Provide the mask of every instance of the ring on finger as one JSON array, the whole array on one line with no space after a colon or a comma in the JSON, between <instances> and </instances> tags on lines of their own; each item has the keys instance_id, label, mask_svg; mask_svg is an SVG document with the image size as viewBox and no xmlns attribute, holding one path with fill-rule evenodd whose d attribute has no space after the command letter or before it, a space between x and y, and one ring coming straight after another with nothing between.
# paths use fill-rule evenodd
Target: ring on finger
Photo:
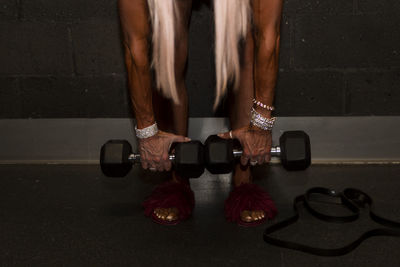
<instances>
[{"instance_id":1,"label":"ring on finger","mask_svg":"<svg viewBox=\"0 0 400 267\"><path fill-rule=\"evenodd\" d=\"M257 159L257 163L261 165L262 164L266 161L265 160L263 156L259 156Z\"/></svg>"},{"instance_id":2,"label":"ring on finger","mask_svg":"<svg viewBox=\"0 0 400 267\"><path fill-rule=\"evenodd\" d=\"M233 136L232 131L233 130L229 131L229 135L232 140L233 138Z\"/></svg>"},{"instance_id":3,"label":"ring on finger","mask_svg":"<svg viewBox=\"0 0 400 267\"><path fill-rule=\"evenodd\" d=\"M254 166L257 165L258 162L256 161L250 161L250 165Z\"/></svg>"}]
</instances>

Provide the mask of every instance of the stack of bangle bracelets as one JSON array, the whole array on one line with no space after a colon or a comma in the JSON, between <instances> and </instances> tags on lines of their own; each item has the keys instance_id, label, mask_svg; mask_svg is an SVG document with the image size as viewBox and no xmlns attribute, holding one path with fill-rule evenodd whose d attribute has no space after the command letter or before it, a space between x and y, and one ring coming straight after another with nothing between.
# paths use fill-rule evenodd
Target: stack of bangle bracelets
<instances>
[{"instance_id":1,"label":"stack of bangle bracelets","mask_svg":"<svg viewBox=\"0 0 400 267\"><path fill-rule=\"evenodd\" d=\"M263 115L256 111L254 107L252 107L251 110L251 121L250 119L251 124L255 126L264 130L272 130L273 127L276 119L275 117L269 118L264 117ZM253 103L257 106L259 106L272 112L275 108L273 106L269 106L264 104L257 100L253 99Z\"/></svg>"}]
</instances>

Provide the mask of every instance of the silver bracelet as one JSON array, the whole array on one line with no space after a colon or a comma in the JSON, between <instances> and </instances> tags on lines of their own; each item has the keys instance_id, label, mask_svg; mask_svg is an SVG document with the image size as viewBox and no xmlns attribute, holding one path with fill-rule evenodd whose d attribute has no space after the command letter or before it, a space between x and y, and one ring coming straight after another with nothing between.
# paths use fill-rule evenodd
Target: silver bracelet
<instances>
[{"instance_id":1,"label":"silver bracelet","mask_svg":"<svg viewBox=\"0 0 400 267\"><path fill-rule=\"evenodd\" d=\"M271 111L275 110L275 107L266 105L266 104L261 103L263 102L257 101L257 100L253 98L253 100L252 100L254 104L270 111Z\"/></svg>"},{"instance_id":2,"label":"silver bracelet","mask_svg":"<svg viewBox=\"0 0 400 267\"><path fill-rule=\"evenodd\" d=\"M276 118L275 117L269 118L267 118L263 116L253 108L251 110L251 121L250 119L251 124L264 130L272 130L273 127L276 120Z\"/></svg>"},{"instance_id":3,"label":"silver bracelet","mask_svg":"<svg viewBox=\"0 0 400 267\"><path fill-rule=\"evenodd\" d=\"M148 138L153 136L157 134L158 132L157 122L152 125L142 129L138 129L136 124L135 127L136 137L140 139Z\"/></svg>"}]
</instances>

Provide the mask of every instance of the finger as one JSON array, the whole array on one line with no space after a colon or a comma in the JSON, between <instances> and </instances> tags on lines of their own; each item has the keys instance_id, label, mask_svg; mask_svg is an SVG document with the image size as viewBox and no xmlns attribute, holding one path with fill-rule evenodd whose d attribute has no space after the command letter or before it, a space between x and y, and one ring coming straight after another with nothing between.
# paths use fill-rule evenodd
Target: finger
<instances>
[{"instance_id":1,"label":"finger","mask_svg":"<svg viewBox=\"0 0 400 267\"><path fill-rule=\"evenodd\" d=\"M219 133L218 136L219 137L223 139L231 139L230 134L232 132L227 132L223 133ZM232 135L233 137L233 132Z\"/></svg>"},{"instance_id":2,"label":"finger","mask_svg":"<svg viewBox=\"0 0 400 267\"><path fill-rule=\"evenodd\" d=\"M250 153L249 153L248 149L244 148L243 151L242 155L240 160L242 165L245 166L247 165L251 157Z\"/></svg>"},{"instance_id":3,"label":"finger","mask_svg":"<svg viewBox=\"0 0 400 267\"><path fill-rule=\"evenodd\" d=\"M146 157L141 153L140 154L140 165L141 165L143 169L147 169L148 167L148 162Z\"/></svg>"},{"instance_id":4,"label":"finger","mask_svg":"<svg viewBox=\"0 0 400 267\"><path fill-rule=\"evenodd\" d=\"M252 162L257 162L258 164L258 161L259 155L255 154L250 154L249 157L250 164Z\"/></svg>"},{"instance_id":5,"label":"finger","mask_svg":"<svg viewBox=\"0 0 400 267\"><path fill-rule=\"evenodd\" d=\"M153 172L157 170L157 166L155 162L154 161L150 161L148 164L148 169Z\"/></svg>"},{"instance_id":6,"label":"finger","mask_svg":"<svg viewBox=\"0 0 400 267\"><path fill-rule=\"evenodd\" d=\"M154 157L152 161L151 166L157 170L155 171L159 171L159 172L163 171L163 165L161 159L161 157L157 156L155 157Z\"/></svg>"},{"instance_id":7,"label":"finger","mask_svg":"<svg viewBox=\"0 0 400 267\"><path fill-rule=\"evenodd\" d=\"M166 171L170 171L172 169L172 165L171 160L170 162L169 160L164 163L164 168Z\"/></svg>"},{"instance_id":8,"label":"finger","mask_svg":"<svg viewBox=\"0 0 400 267\"><path fill-rule=\"evenodd\" d=\"M258 162L260 165L265 163L265 154L261 155L260 155L257 160L258 160Z\"/></svg>"},{"instance_id":9,"label":"finger","mask_svg":"<svg viewBox=\"0 0 400 267\"><path fill-rule=\"evenodd\" d=\"M247 157L244 155L242 155L240 159L241 165L246 166L247 165L249 161L249 157Z\"/></svg>"},{"instance_id":10,"label":"finger","mask_svg":"<svg viewBox=\"0 0 400 267\"><path fill-rule=\"evenodd\" d=\"M171 161L169 160L169 156L168 154L164 154L162 157L162 162L163 168L165 171L169 171L171 168Z\"/></svg>"},{"instance_id":11,"label":"finger","mask_svg":"<svg viewBox=\"0 0 400 267\"><path fill-rule=\"evenodd\" d=\"M161 161L162 158L159 156L155 156L152 158L152 162L154 165L158 165Z\"/></svg>"},{"instance_id":12,"label":"finger","mask_svg":"<svg viewBox=\"0 0 400 267\"><path fill-rule=\"evenodd\" d=\"M223 139L236 139L237 137L237 130L233 130L223 133L219 133L218 136L219 137Z\"/></svg>"},{"instance_id":13,"label":"finger","mask_svg":"<svg viewBox=\"0 0 400 267\"><path fill-rule=\"evenodd\" d=\"M182 142L187 142L191 141L191 139L187 137L179 135L175 135L172 141L173 143Z\"/></svg>"},{"instance_id":14,"label":"finger","mask_svg":"<svg viewBox=\"0 0 400 267\"><path fill-rule=\"evenodd\" d=\"M267 163L271 161L271 154L269 153L267 153L265 157L265 163Z\"/></svg>"},{"instance_id":15,"label":"finger","mask_svg":"<svg viewBox=\"0 0 400 267\"><path fill-rule=\"evenodd\" d=\"M156 168L158 172L163 172L164 170L164 165L162 163L158 163L160 164L157 164Z\"/></svg>"},{"instance_id":16,"label":"finger","mask_svg":"<svg viewBox=\"0 0 400 267\"><path fill-rule=\"evenodd\" d=\"M148 170L149 165L147 161L146 160L142 160L141 162L142 168L146 170L147 168Z\"/></svg>"}]
</instances>

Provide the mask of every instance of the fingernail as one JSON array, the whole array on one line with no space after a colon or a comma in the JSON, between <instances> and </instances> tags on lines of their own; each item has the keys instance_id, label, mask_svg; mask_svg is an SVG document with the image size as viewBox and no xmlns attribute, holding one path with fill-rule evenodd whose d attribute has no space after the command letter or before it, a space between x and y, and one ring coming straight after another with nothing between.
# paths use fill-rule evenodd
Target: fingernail
<instances>
[{"instance_id":1,"label":"fingernail","mask_svg":"<svg viewBox=\"0 0 400 267\"><path fill-rule=\"evenodd\" d=\"M191 139L187 137L186 136L186 141L191 141Z\"/></svg>"},{"instance_id":2,"label":"fingernail","mask_svg":"<svg viewBox=\"0 0 400 267\"><path fill-rule=\"evenodd\" d=\"M220 133L216 136L221 137L224 135L221 133Z\"/></svg>"}]
</instances>

